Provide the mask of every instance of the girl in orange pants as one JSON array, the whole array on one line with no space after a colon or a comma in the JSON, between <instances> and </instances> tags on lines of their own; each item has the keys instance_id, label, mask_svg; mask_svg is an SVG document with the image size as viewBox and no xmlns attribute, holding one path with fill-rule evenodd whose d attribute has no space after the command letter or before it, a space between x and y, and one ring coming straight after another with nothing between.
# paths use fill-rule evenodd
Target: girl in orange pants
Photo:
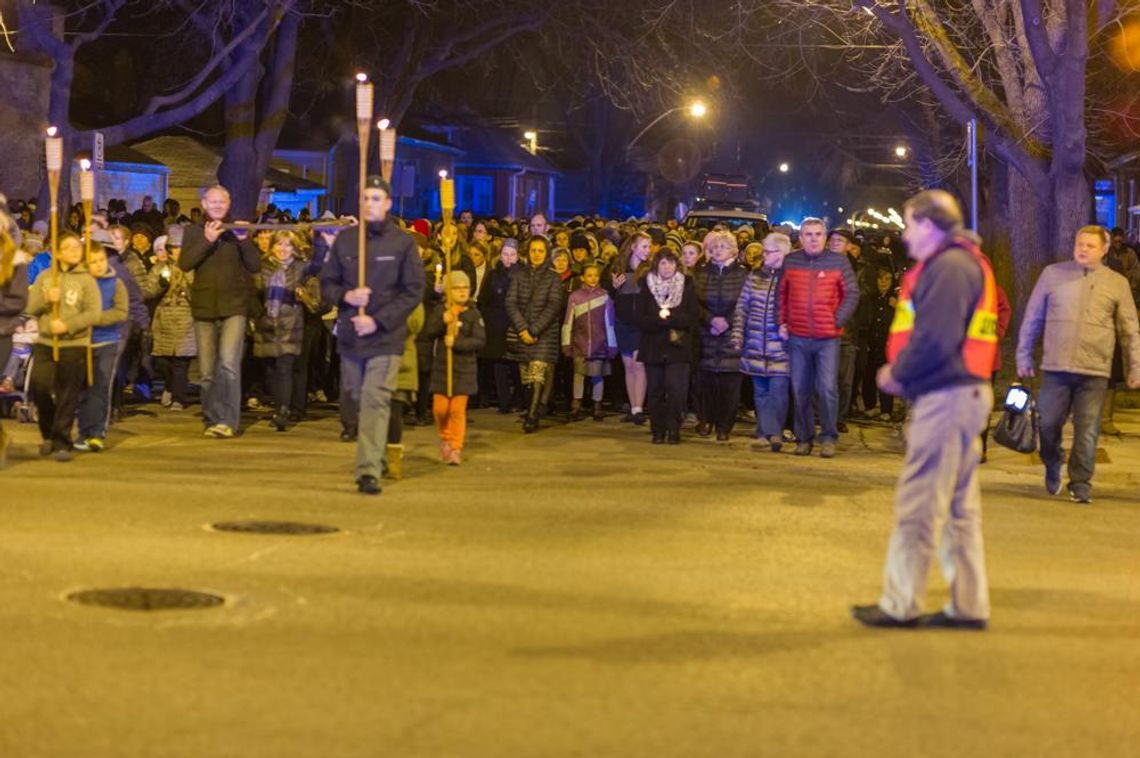
<instances>
[{"instance_id":1,"label":"girl in orange pants","mask_svg":"<svg viewBox=\"0 0 1140 758\"><path fill-rule=\"evenodd\" d=\"M429 391L433 393L433 413L441 440L440 448L442 461L450 465L460 465L465 435L468 397L477 393L477 354L485 344L485 327L479 311L469 307L470 285L467 275L461 271L452 271L450 282L449 295L451 306L438 306L428 318L421 336L430 339L443 336L435 342ZM449 347L452 354L450 388L448 384L448 364L447 355Z\"/></svg>"}]
</instances>

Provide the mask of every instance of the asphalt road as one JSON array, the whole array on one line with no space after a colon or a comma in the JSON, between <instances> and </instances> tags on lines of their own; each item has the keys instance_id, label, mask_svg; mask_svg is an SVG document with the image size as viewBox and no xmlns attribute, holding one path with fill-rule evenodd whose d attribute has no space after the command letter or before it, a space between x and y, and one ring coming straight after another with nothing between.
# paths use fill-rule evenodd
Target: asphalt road
<instances>
[{"instance_id":1,"label":"asphalt road","mask_svg":"<svg viewBox=\"0 0 1140 758\"><path fill-rule=\"evenodd\" d=\"M196 419L150 407L112 430L112 450L64 464L34 458L35 431L19 426L13 462L0 476L0 757L187 756L1140 756L1140 413L1130 412L1121 425L1131 435L1103 442L1112 461L1099 469L1093 506L1045 497L1039 468L1009 451L996 451L984 470L985 526L994 615L989 632L869 631L850 620L847 606L877 599L900 447L885 426L855 429L833 461L752 452L744 435L727 445L689 439L679 447L650 446L647 433L609 418L522 435L511 418L475 411L465 465L448 469L437 462L431 429L409 431L408 476L373 500L354 493L350 446L338 442L331 417L278 435L262 421L237 440L205 440ZM136 612L77 605L62 598L76 589L125 586L176 587L219 593L226 605L204 610ZM299 537L220 533L208 525L234 519L288 520L337 526L337 534ZM945 585L937 574L931 583L930 608L945 601Z\"/></svg>"}]
</instances>

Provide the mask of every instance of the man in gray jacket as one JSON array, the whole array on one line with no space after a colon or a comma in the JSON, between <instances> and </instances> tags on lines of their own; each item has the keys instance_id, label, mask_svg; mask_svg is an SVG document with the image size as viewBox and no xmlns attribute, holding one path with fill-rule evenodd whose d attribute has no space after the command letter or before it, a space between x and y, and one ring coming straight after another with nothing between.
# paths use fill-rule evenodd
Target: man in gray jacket
<instances>
[{"instance_id":1,"label":"man in gray jacket","mask_svg":"<svg viewBox=\"0 0 1140 758\"><path fill-rule=\"evenodd\" d=\"M1074 422L1074 440L1068 467L1070 499L1079 503L1091 503L1091 482L1095 465L1095 453L1116 339L1121 337L1129 388L1140 388L1140 327L1128 280L1103 264L1111 240L1106 229L1098 226L1086 226L1077 233L1072 261L1049 265L1042 273L1033 290L1021 326L1017 351L1018 376L1034 376L1034 348L1044 330L1042 367L1043 374L1039 398L1041 456L1046 468L1045 485L1051 496L1061 492L1062 428L1071 409Z\"/></svg>"}]
</instances>

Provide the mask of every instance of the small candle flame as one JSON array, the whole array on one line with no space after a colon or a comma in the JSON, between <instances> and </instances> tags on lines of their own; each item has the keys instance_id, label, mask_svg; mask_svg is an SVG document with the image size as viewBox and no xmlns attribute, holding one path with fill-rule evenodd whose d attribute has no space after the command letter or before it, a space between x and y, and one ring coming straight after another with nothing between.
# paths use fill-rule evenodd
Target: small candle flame
<instances>
[{"instance_id":1,"label":"small candle flame","mask_svg":"<svg viewBox=\"0 0 1140 758\"><path fill-rule=\"evenodd\" d=\"M439 177L442 179L446 179L448 176L448 171L446 170L441 170L439 173Z\"/></svg>"},{"instance_id":2,"label":"small candle flame","mask_svg":"<svg viewBox=\"0 0 1140 758\"><path fill-rule=\"evenodd\" d=\"M364 72L360 72L356 74L356 80L362 84L367 82L368 78L367 74L363 73Z\"/></svg>"},{"instance_id":3,"label":"small candle flame","mask_svg":"<svg viewBox=\"0 0 1140 758\"><path fill-rule=\"evenodd\" d=\"M50 126L46 131L47 136L50 138L55 138L58 132L58 128L54 126Z\"/></svg>"},{"instance_id":4,"label":"small candle flame","mask_svg":"<svg viewBox=\"0 0 1140 758\"><path fill-rule=\"evenodd\" d=\"M81 170L85 171L89 171L91 168L91 161L87 159L81 159L80 164Z\"/></svg>"},{"instance_id":5,"label":"small candle flame","mask_svg":"<svg viewBox=\"0 0 1140 758\"><path fill-rule=\"evenodd\" d=\"M390 119L385 118L378 121L378 128L381 130L387 130L390 126Z\"/></svg>"}]
</instances>

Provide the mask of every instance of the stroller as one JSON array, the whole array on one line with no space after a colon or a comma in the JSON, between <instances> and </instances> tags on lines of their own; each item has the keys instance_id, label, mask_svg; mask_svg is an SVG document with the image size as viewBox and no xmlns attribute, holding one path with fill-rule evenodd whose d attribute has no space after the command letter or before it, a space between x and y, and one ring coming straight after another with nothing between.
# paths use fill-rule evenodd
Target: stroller
<instances>
[{"instance_id":1,"label":"stroller","mask_svg":"<svg viewBox=\"0 0 1140 758\"><path fill-rule=\"evenodd\" d=\"M38 420L36 409L30 398L29 390L32 359L32 345L37 339L36 321L28 317L17 329L13 337L13 349L7 365L0 367L0 416L7 418L15 418L21 423L34 423Z\"/></svg>"}]
</instances>

